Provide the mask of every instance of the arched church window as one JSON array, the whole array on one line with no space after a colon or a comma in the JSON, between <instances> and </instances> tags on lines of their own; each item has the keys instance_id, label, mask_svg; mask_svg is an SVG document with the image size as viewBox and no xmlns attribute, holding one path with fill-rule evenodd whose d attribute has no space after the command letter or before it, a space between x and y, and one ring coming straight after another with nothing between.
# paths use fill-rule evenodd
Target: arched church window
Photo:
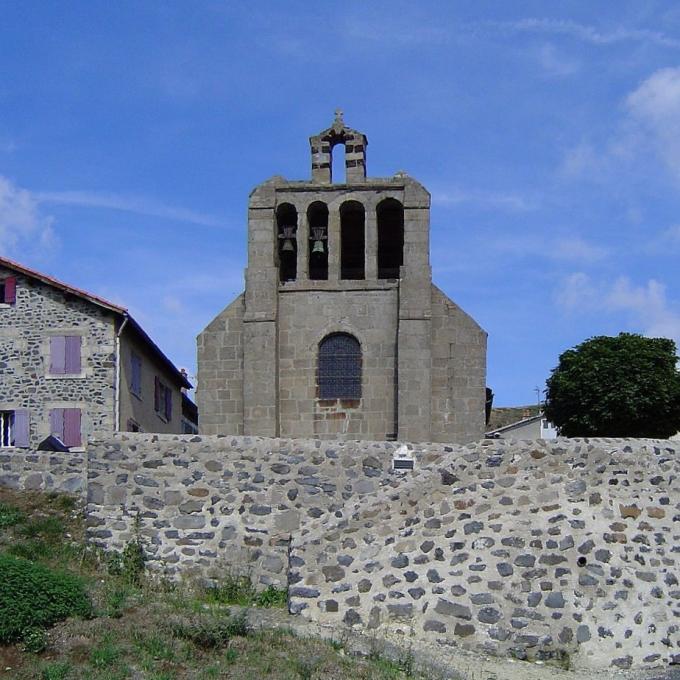
<instances>
[{"instance_id":1,"label":"arched church window","mask_svg":"<svg viewBox=\"0 0 680 680\"><path fill-rule=\"evenodd\" d=\"M402 204L395 199L389 198L380 202L377 207L378 253L378 279L394 279L399 278L400 268L403 264L404 228L404 210Z\"/></svg>"},{"instance_id":2,"label":"arched church window","mask_svg":"<svg viewBox=\"0 0 680 680\"><path fill-rule=\"evenodd\" d=\"M328 220L329 212L326 204L319 201L315 201L308 206L307 215L309 227L309 278L312 280L328 280Z\"/></svg>"},{"instance_id":3,"label":"arched church window","mask_svg":"<svg viewBox=\"0 0 680 680\"><path fill-rule=\"evenodd\" d=\"M365 213L363 205L356 201L346 201L340 208L341 230L341 279L356 280L365 278L365 257L364 253L365 243L365 232L364 228L365 218Z\"/></svg>"},{"instance_id":4,"label":"arched church window","mask_svg":"<svg viewBox=\"0 0 680 680\"><path fill-rule=\"evenodd\" d=\"M357 339L350 334L342 333L335 333L325 337L319 345L318 366L319 399L361 399L361 382L362 360L361 346Z\"/></svg>"},{"instance_id":5,"label":"arched church window","mask_svg":"<svg viewBox=\"0 0 680 680\"><path fill-rule=\"evenodd\" d=\"M288 203L284 203L278 206L276 213L278 244L278 254L279 276L281 282L296 280L297 272L297 212L294 206Z\"/></svg>"}]
</instances>

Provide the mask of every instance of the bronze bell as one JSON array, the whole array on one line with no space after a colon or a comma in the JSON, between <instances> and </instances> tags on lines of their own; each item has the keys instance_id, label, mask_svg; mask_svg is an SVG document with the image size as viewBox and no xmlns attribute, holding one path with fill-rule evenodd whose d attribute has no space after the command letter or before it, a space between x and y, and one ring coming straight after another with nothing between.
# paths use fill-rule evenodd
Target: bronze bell
<instances>
[{"instance_id":1,"label":"bronze bell","mask_svg":"<svg viewBox=\"0 0 680 680\"><path fill-rule=\"evenodd\" d=\"M294 251L293 239L295 235L295 227L285 226L282 230L283 233L279 235L279 239L283 239L283 243L281 247L281 252L289 252Z\"/></svg>"},{"instance_id":2,"label":"bronze bell","mask_svg":"<svg viewBox=\"0 0 680 680\"><path fill-rule=\"evenodd\" d=\"M323 241L321 240L315 240L313 244L312 250L312 254L318 253L320 254L324 254L324 248Z\"/></svg>"}]
</instances>

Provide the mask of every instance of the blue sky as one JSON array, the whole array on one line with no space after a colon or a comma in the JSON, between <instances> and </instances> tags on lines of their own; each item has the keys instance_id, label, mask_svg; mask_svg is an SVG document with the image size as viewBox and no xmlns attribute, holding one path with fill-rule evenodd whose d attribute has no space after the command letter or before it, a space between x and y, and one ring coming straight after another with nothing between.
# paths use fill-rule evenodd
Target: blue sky
<instances>
[{"instance_id":1,"label":"blue sky","mask_svg":"<svg viewBox=\"0 0 680 680\"><path fill-rule=\"evenodd\" d=\"M242 289L245 261L247 196L252 187L276 173L298 180L309 177L308 136L330 125L335 107L343 108L347 124L368 134L368 174L382 177L403 169L432 191L432 261L434 281L489 332L488 381L499 405L532 403L561 352L590 336L630 331L680 339L680 4L673 2L303 2L118 2L22 3L0 0L0 253L127 306L176 363L195 371L195 336Z\"/></svg>"}]
</instances>

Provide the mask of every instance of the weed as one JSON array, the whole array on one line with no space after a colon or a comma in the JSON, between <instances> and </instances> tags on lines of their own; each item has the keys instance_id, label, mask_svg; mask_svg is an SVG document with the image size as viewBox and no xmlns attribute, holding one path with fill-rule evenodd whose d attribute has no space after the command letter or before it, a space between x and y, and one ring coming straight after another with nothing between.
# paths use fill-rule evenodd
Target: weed
<instances>
[{"instance_id":1,"label":"weed","mask_svg":"<svg viewBox=\"0 0 680 680\"><path fill-rule=\"evenodd\" d=\"M0 529L14 526L23 522L26 520L24 513L18 509L10 505L4 503L0 503Z\"/></svg>"},{"instance_id":2,"label":"weed","mask_svg":"<svg viewBox=\"0 0 680 680\"><path fill-rule=\"evenodd\" d=\"M301 680L311 680L318 665L318 660L313 658L311 659L295 659L292 663L293 668Z\"/></svg>"},{"instance_id":3,"label":"weed","mask_svg":"<svg viewBox=\"0 0 680 680\"><path fill-rule=\"evenodd\" d=\"M27 522L18 528L17 533L21 536L31 539L41 537L49 541L53 542L61 539L65 531L65 528L62 520L55 516L49 516Z\"/></svg>"},{"instance_id":4,"label":"weed","mask_svg":"<svg viewBox=\"0 0 680 680\"><path fill-rule=\"evenodd\" d=\"M258 593L249 575L230 574L214 585L205 590L206 598L209 602L213 602L221 604L233 604L243 606L253 606L265 608L286 608L288 599L288 590L270 585Z\"/></svg>"},{"instance_id":5,"label":"weed","mask_svg":"<svg viewBox=\"0 0 680 680\"><path fill-rule=\"evenodd\" d=\"M105 639L97 646L91 650L89 659L92 666L97 669L106 669L114 665L120 659L121 653L120 649L116 647L107 639Z\"/></svg>"},{"instance_id":6,"label":"weed","mask_svg":"<svg viewBox=\"0 0 680 680\"><path fill-rule=\"evenodd\" d=\"M253 604L258 607L269 608L284 608L287 606L288 598L288 589L280 589L270 584L266 589L256 594L253 599Z\"/></svg>"},{"instance_id":7,"label":"weed","mask_svg":"<svg viewBox=\"0 0 680 680\"><path fill-rule=\"evenodd\" d=\"M137 538L127 543L122 554L122 576L130 583L140 584L144 572L146 559L144 549L139 539Z\"/></svg>"},{"instance_id":8,"label":"weed","mask_svg":"<svg viewBox=\"0 0 680 680\"><path fill-rule=\"evenodd\" d=\"M127 543L122 553L113 551L106 554L105 562L109 574L116 576L121 576L129 583L139 585L144 574L146 558L144 547L142 543L140 534L141 524L141 519L139 513L135 517L133 525L134 538Z\"/></svg>"},{"instance_id":9,"label":"weed","mask_svg":"<svg viewBox=\"0 0 680 680\"><path fill-rule=\"evenodd\" d=\"M112 618L120 618L123 614L125 605L132 592L128 583L114 582L107 586L105 592L105 611L108 616Z\"/></svg>"},{"instance_id":10,"label":"weed","mask_svg":"<svg viewBox=\"0 0 680 680\"><path fill-rule=\"evenodd\" d=\"M233 664L238 657L238 651L232 647L228 647L223 657L225 664Z\"/></svg>"},{"instance_id":11,"label":"weed","mask_svg":"<svg viewBox=\"0 0 680 680\"><path fill-rule=\"evenodd\" d=\"M40 676L41 680L66 680L70 674L72 669L68 662L54 662L46 665L42 668Z\"/></svg>"},{"instance_id":12,"label":"weed","mask_svg":"<svg viewBox=\"0 0 680 680\"><path fill-rule=\"evenodd\" d=\"M65 512L70 512L76 509L79 500L75 497L64 494L58 494L56 500L56 504L58 508Z\"/></svg>"},{"instance_id":13,"label":"weed","mask_svg":"<svg viewBox=\"0 0 680 680\"><path fill-rule=\"evenodd\" d=\"M245 575L233 575L229 574L219 584L209 587L206 592L208 600L220 604L234 604L242 606L248 606L252 604L257 594L255 589L249 576Z\"/></svg>"},{"instance_id":14,"label":"weed","mask_svg":"<svg viewBox=\"0 0 680 680\"><path fill-rule=\"evenodd\" d=\"M195 617L188 621L182 621L175 624L172 629L172 633L175 637L193 642L196 646L205 649L224 648L232 637L244 637L249 634L244 612L236 616L228 616L220 615L204 617Z\"/></svg>"},{"instance_id":15,"label":"weed","mask_svg":"<svg viewBox=\"0 0 680 680\"><path fill-rule=\"evenodd\" d=\"M22 632L22 641L23 639L22 649L27 652L36 654L45 650L47 646L47 636L45 630L41 628L32 628Z\"/></svg>"},{"instance_id":16,"label":"weed","mask_svg":"<svg viewBox=\"0 0 680 680\"><path fill-rule=\"evenodd\" d=\"M40 538L35 538L13 543L7 549L7 553L16 557L25 559L33 562L48 561L54 556L54 549L50 545Z\"/></svg>"},{"instance_id":17,"label":"weed","mask_svg":"<svg viewBox=\"0 0 680 680\"><path fill-rule=\"evenodd\" d=\"M133 634L134 645L140 650L155 660L160 660L171 661L175 659L175 653L171 642L160 635L156 634L146 635L142 633Z\"/></svg>"}]
</instances>

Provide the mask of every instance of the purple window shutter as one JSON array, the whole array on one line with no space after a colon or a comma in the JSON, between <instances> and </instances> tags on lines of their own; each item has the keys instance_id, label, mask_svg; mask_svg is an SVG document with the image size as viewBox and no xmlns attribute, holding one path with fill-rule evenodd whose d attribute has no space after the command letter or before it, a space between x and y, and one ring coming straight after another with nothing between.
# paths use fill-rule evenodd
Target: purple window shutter
<instances>
[{"instance_id":1,"label":"purple window shutter","mask_svg":"<svg viewBox=\"0 0 680 680\"><path fill-rule=\"evenodd\" d=\"M156 412L160 412L160 382L158 376L155 376L154 381L154 408Z\"/></svg>"},{"instance_id":2,"label":"purple window shutter","mask_svg":"<svg viewBox=\"0 0 680 680\"><path fill-rule=\"evenodd\" d=\"M16 447L28 448L29 444L29 410L16 410L14 413L13 440L13 445Z\"/></svg>"},{"instance_id":3,"label":"purple window shutter","mask_svg":"<svg viewBox=\"0 0 680 680\"><path fill-rule=\"evenodd\" d=\"M16 301L16 277L7 277L4 282L5 286L4 293L4 303L9 304L14 304Z\"/></svg>"},{"instance_id":4,"label":"purple window shutter","mask_svg":"<svg viewBox=\"0 0 680 680\"><path fill-rule=\"evenodd\" d=\"M64 372L67 374L79 374L81 371L81 348L82 336L65 336L65 359Z\"/></svg>"},{"instance_id":5,"label":"purple window shutter","mask_svg":"<svg viewBox=\"0 0 680 680\"><path fill-rule=\"evenodd\" d=\"M65 409L58 408L50 410L50 422L51 434L59 438L63 443L64 439L64 413Z\"/></svg>"},{"instance_id":6,"label":"purple window shutter","mask_svg":"<svg viewBox=\"0 0 680 680\"><path fill-rule=\"evenodd\" d=\"M74 408L64 409L64 437L63 441L66 446L71 447L77 447L81 445L81 414L80 409Z\"/></svg>"},{"instance_id":7,"label":"purple window shutter","mask_svg":"<svg viewBox=\"0 0 680 680\"><path fill-rule=\"evenodd\" d=\"M50 373L57 375L65 374L66 358L66 338L63 336L54 336L50 338Z\"/></svg>"},{"instance_id":8,"label":"purple window shutter","mask_svg":"<svg viewBox=\"0 0 680 680\"><path fill-rule=\"evenodd\" d=\"M165 392L165 416L168 422L170 422L172 418L172 393L170 389L166 387Z\"/></svg>"}]
</instances>

